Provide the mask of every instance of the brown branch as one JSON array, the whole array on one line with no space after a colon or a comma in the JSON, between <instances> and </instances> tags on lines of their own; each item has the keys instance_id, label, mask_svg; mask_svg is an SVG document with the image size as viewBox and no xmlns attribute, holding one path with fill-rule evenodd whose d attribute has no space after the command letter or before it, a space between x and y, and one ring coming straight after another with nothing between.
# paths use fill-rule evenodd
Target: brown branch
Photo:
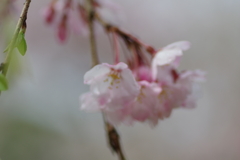
<instances>
[{"instance_id":1,"label":"brown branch","mask_svg":"<svg viewBox=\"0 0 240 160\"><path fill-rule=\"evenodd\" d=\"M31 2L31 0L26 0L23 7L21 14L16 27L13 37L10 43L9 48L7 51L7 55L4 62L2 64L2 73L5 77L6 76L9 66L11 58L12 53L16 45L17 40L19 33L21 29L25 30L26 28L26 22L28 10Z\"/></svg>"}]
</instances>

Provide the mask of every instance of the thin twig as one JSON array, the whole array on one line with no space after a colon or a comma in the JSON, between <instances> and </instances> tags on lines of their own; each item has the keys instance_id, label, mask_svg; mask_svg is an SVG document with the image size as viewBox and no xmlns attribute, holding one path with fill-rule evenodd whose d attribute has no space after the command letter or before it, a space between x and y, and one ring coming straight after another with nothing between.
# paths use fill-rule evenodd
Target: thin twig
<instances>
[{"instance_id":1,"label":"thin twig","mask_svg":"<svg viewBox=\"0 0 240 160\"><path fill-rule=\"evenodd\" d=\"M4 63L3 61L2 69L2 73L5 77L6 76L9 66L11 58L11 56L16 45L17 39L20 31L23 26L25 30L26 24L26 22L28 10L31 2L31 0L26 0L23 7L21 14L16 27L13 37L10 43L9 48L7 51L7 53Z\"/></svg>"}]
</instances>

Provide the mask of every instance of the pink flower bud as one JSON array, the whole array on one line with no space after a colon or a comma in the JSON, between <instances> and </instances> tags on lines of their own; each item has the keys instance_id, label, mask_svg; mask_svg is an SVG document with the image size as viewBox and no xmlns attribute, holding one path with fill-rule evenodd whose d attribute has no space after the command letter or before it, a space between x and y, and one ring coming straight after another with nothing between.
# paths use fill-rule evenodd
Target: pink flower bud
<instances>
[{"instance_id":1,"label":"pink flower bud","mask_svg":"<svg viewBox=\"0 0 240 160\"><path fill-rule=\"evenodd\" d=\"M55 10L53 6L54 5L50 5L50 6L43 10L43 14L45 22L48 24L52 24L55 17Z\"/></svg>"},{"instance_id":2,"label":"pink flower bud","mask_svg":"<svg viewBox=\"0 0 240 160\"><path fill-rule=\"evenodd\" d=\"M67 17L68 16L64 15L61 22L58 26L57 34L59 42L62 43L64 43L66 41L67 35L67 24L66 23Z\"/></svg>"}]
</instances>

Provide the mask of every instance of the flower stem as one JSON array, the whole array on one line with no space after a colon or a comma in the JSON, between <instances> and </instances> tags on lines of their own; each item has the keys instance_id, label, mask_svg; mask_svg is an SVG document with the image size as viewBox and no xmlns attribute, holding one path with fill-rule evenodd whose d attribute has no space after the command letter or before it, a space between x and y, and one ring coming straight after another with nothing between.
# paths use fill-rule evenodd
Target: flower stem
<instances>
[{"instance_id":1,"label":"flower stem","mask_svg":"<svg viewBox=\"0 0 240 160\"><path fill-rule=\"evenodd\" d=\"M7 74L10 62L13 51L16 45L17 40L19 33L21 29L22 28L27 29L25 28L26 26L26 22L28 10L31 2L31 0L26 0L23 7L21 14L16 27L14 34L9 46L9 50L8 48L7 53L5 60L2 64L2 70L1 70L3 75L6 76L6 74Z\"/></svg>"},{"instance_id":2,"label":"flower stem","mask_svg":"<svg viewBox=\"0 0 240 160\"><path fill-rule=\"evenodd\" d=\"M98 64L99 62L97 53L96 44L94 29L94 23L93 25L94 19L94 13L93 0L88 0L88 20L90 41L91 54L92 60L92 66L94 66Z\"/></svg>"},{"instance_id":3,"label":"flower stem","mask_svg":"<svg viewBox=\"0 0 240 160\"><path fill-rule=\"evenodd\" d=\"M121 37L126 41L134 42L136 44L145 48L147 52L148 52L153 55L155 54L156 50L151 46L147 44L146 44L139 39L132 35L124 31L119 28L108 23L104 21L98 13L94 13L96 14L94 15L96 19L106 30L106 31L110 32L115 33Z\"/></svg>"},{"instance_id":4,"label":"flower stem","mask_svg":"<svg viewBox=\"0 0 240 160\"><path fill-rule=\"evenodd\" d=\"M113 37L113 43L114 41L113 45L114 43L115 58L115 64L119 63L119 47L118 38L116 33L112 33Z\"/></svg>"},{"instance_id":5,"label":"flower stem","mask_svg":"<svg viewBox=\"0 0 240 160\"><path fill-rule=\"evenodd\" d=\"M96 41L94 31L94 26L93 21L94 23L95 16L94 5L93 7L94 0L86 0L87 4L88 22L90 35L91 58L92 56L92 66L99 64L99 61L97 53L96 45ZM105 118L104 113L102 113L105 126L105 130L107 135L109 145L111 148L113 152L117 153L119 160L126 160L121 148L120 141L120 137L117 131L114 126L109 123Z\"/></svg>"}]
</instances>

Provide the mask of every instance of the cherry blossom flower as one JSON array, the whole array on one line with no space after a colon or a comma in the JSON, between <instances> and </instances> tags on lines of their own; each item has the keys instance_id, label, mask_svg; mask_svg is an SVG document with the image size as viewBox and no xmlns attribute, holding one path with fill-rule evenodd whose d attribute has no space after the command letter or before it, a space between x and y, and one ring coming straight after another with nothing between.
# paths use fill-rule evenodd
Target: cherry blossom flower
<instances>
[{"instance_id":1,"label":"cherry blossom flower","mask_svg":"<svg viewBox=\"0 0 240 160\"><path fill-rule=\"evenodd\" d=\"M81 102L86 102L90 101L86 99L94 99L99 106L99 109L109 110L113 110L116 108L121 108L125 105L129 103L138 95L140 88L134 77L128 66L124 63L121 62L115 65L110 65L105 63L98 65L94 67L84 75L84 83L90 85L90 93L82 97ZM95 108L97 107L92 107Z\"/></svg>"}]
</instances>

